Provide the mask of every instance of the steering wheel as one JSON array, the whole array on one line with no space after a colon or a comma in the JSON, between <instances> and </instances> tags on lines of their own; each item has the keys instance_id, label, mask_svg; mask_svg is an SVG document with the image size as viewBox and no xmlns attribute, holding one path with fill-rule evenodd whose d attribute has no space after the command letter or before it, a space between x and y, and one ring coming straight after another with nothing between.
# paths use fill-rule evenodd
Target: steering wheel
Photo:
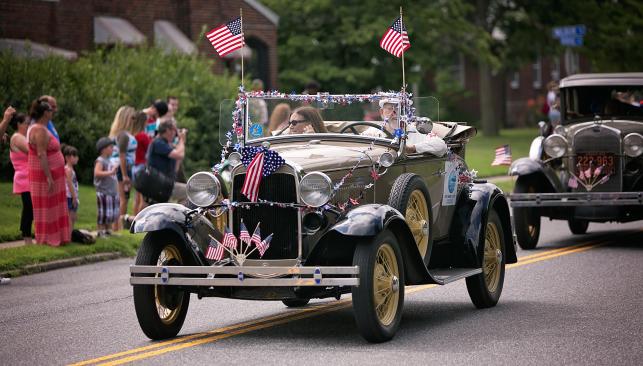
<instances>
[{"instance_id":1,"label":"steering wheel","mask_svg":"<svg viewBox=\"0 0 643 366\"><path fill-rule=\"evenodd\" d=\"M388 131L386 129L382 129L382 126L376 123L364 121L365 122L357 122L351 123L343 127L339 132L340 133L345 133L345 131L350 129L352 133L356 135L360 135L360 134L355 127L358 126L366 126L373 127L381 131L385 134L387 138L393 139L393 135Z\"/></svg>"}]
</instances>

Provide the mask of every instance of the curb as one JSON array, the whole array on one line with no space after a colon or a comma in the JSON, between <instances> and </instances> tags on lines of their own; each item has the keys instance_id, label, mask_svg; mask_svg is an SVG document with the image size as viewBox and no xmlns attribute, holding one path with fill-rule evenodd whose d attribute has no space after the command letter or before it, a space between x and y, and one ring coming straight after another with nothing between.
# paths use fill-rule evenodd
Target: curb
<instances>
[{"instance_id":1,"label":"curb","mask_svg":"<svg viewBox=\"0 0 643 366\"><path fill-rule=\"evenodd\" d=\"M0 277L15 277L23 275L33 274L58 269L82 265L92 263L116 259L124 257L120 252L110 252L106 253L101 253L93 254L81 257L75 257L29 265L25 266L25 267L0 273Z\"/></svg>"}]
</instances>

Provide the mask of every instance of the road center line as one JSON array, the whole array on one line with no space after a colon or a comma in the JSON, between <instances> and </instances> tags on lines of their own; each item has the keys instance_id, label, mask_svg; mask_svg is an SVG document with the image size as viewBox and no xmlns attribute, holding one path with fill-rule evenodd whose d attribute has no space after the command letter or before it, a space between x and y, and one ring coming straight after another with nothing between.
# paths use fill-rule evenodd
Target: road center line
<instances>
[{"instance_id":1,"label":"road center line","mask_svg":"<svg viewBox=\"0 0 643 366\"><path fill-rule=\"evenodd\" d=\"M346 308L351 305L351 298L321 305L308 307L294 312L282 313L203 332L153 344L72 364L70 366L77 366L94 364L107 365L118 365L152 357L183 349L213 342L223 339L257 330L263 329L310 317ZM549 260L564 255L585 251L600 246L605 245L607 241L598 243L594 241L525 256L518 258L518 263L508 264L505 269L514 268L537 262ZM410 286L406 289L407 295L439 286L434 284ZM114 360L109 362L99 363L107 360ZM120 358L128 355L132 356Z\"/></svg>"}]
</instances>

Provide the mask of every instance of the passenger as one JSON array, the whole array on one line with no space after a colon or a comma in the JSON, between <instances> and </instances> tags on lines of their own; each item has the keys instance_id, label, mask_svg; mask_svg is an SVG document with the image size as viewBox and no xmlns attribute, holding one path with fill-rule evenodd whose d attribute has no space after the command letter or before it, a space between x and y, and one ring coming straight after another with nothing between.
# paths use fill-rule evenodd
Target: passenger
<instances>
[{"instance_id":1,"label":"passenger","mask_svg":"<svg viewBox=\"0 0 643 366\"><path fill-rule=\"evenodd\" d=\"M268 127L268 131L272 134L275 134L279 131L283 130L287 128L289 123L289 117L291 113L291 107L286 103L278 103L275 107L271 115L270 120Z\"/></svg>"},{"instance_id":2,"label":"passenger","mask_svg":"<svg viewBox=\"0 0 643 366\"><path fill-rule=\"evenodd\" d=\"M294 110L289 119L289 125L288 134L318 133L329 133L318 110L312 107L304 106L305 107L300 107Z\"/></svg>"}]
</instances>

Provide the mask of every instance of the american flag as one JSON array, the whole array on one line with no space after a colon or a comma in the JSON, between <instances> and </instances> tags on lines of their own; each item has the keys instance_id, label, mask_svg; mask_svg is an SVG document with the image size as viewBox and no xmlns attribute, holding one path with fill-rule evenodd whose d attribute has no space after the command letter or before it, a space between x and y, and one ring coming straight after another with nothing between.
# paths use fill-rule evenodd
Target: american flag
<instances>
[{"instance_id":1,"label":"american flag","mask_svg":"<svg viewBox=\"0 0 643 366\"><path fill-rule=\"evenodd\" d=\"M380 41L380 45L383 49L397 57L399 57L410 47L410 43L407 32L406 27L403 26L401 17L398 17L388 29L386 33L383 36Z\"/></svg>"},{"instance_id":2,"label":"american flag","mask_svg":"<svg viewBox=\"0 0 643 366\"><path fill-rule=\"evenodd\" d=\"M224 248L222 244L215 239L213 238L210 242L205 255L207 259L218 261L222 259L224 254Z\"/></svg>"},{"instance_id":3,"label":"american flag","mask_svg":"<svg viewBox=\"0 0 643 366\"><path fill-rule=\"evenodd\" d=\"M229 229L226 225L222 245L226 247L231 249L232 250L236 250L237 246L237 239Z\"/></svg>"},{"instance_id":4,"label":"american flag","mask_svg":"<svg viewBox=\"0 0 643 366\"><path fill-rule=\"evenodd\" d=\"M247 169L246 175L241 193L247 197L251 202L255 202L258 197L258 192L262 177L266 177L272 174L284 164L285 160L275 151L267 149L263 147L245 147L242 152L242 163Z\"/></svg>"},{"instance_id":5,"label":"american flag","mask_svg":"<svg viewBox=\"0 0 643 366\"><path fill-rule=\"evenodd\" d=\"M241 18L237 17L231 21L216 28L207 33L206 36L220 56L224 56L233 51L242 48L244 44L244 39L241 27Z\"/></svg>"},{"instance_id":6,"label":"american flag","mask_svg":"<svg viewBox=\"0 0 643 366\"><path fill-rule=\"evenodd\" d=\"M240 226L240 234L239 238L241 241L246 243L249 244L251 243L251 238L243 221L241 221Z\"/></svg>"},{"instance_id":7,"label":"american flag","mask_svg":"<svg viewBox=\"0 0 643 366\"><path fill-rule=\"evenodd\" d=\"M262 241L260 231L260 227L259 223L258 223L254 231L250 241L256 245L258 246L261 242Z\"/></svg>"},{"instance_id":8,"label":"american flag","mask_svg":"<svg viewBox=\"0 0 643 366\"><path fill-rule=\"evenodd\" d=\"M273 236L273 234L271 234L263 240L256 244L256 246L259 252L261 258L264 254L267 250L268 249Z\"/></svg>"},{"instance_id":9,"label":"american flag","mask_svg":"<svg viewBox=\"0 0 643 366\"><path fill-rule=\"evenodd\" d=\"M512 161L511 152L509 145L504 145L497 148L496 147L495 154L495 158L492 163L491 165L493 166L504 165L511 165Z\"/></svg>"}]
</instances>

